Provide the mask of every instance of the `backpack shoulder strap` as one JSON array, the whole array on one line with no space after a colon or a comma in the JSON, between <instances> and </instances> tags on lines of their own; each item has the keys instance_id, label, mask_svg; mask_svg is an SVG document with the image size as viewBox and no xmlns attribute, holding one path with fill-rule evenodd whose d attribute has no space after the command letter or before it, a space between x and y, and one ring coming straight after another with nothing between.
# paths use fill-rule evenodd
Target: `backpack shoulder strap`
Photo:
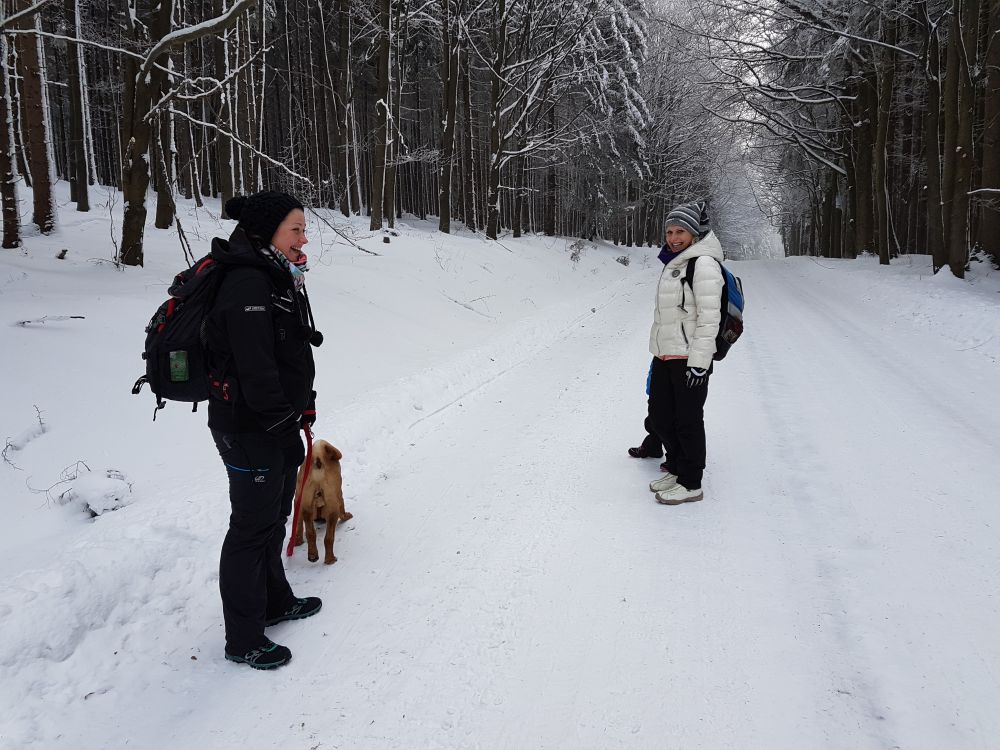
<instances>
[{"instance_id":1,"label":"backpack shoulder strap","mask_svg":"<svg viewBox=\"0 0 1000 750\"><path fill-rule=\"evenodd\" d=\"M693 284L696 262L701 257L711 257L709 256L697 256L690 259L687 263L685 275L685 279L687 282L689 287L693 289ZM720 270L722 267L722 262L716 261L720 266Z\"/></svg>"}]
</instances>

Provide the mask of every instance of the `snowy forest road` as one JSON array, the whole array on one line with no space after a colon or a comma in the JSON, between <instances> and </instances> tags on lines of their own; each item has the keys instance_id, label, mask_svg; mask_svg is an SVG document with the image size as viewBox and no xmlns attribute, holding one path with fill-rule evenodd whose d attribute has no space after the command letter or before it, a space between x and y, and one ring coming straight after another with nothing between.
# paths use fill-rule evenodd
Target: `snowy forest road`
<instances>
[{"instance_id":1,"label":"snowy forest road","mask_svg":"<svg viewBox=\"0 0 1000 750\"><path fill-rule=\"evenodd\" d=\"M1000 578L996 465L985 437L1000 434L1000 415L981 400L993 371L983 359L956 352L888 317L892 311L857 302L822 284L822 270L801 264L738 263L749 297L747 335L713 376L708 406L709 461L704 502L675 508L657 506L645 484L657 475L656 462L628 459L624 449L641 439L647 331L654 282L633 287L536 356L412 429L378 482L362 497L347 497L356 519L338 533L338 563L333 569L293 560L289 573L300 594L323 594L327 606L317 619L275 627L272 637L291 646L296 658L266 692L257 673L220 669L192 712L155 730L181 747L210 737L210 747L254 747L282 726L298 747L385 748L987 748L1000 738L997 582ZM981 394L956 392L956 371Z\"/></svg>"},{"instance_id":2,"label":"snowy forest road","mask_svg":"<svg viewBox=\"0 0 1000 750\"><path fill-rule=\"evenodd\" d=\"M318 616L269 628L268 634L295 654L290 666L265 674L224 662L217 584L218 549L228 513L217 454L203 452L179 413L177 439L203 460L186 478L143 489L142 501L80 530L67 550L40 555L0 591L4 636L0 650L0 748L145 748L409 750L471 748L490 750L832 749L987 750L1000 741L1000 510L995 446L1000 427L995 361L903 318L883 296L891 285L802 259L732 263L748 291L747 333L712 376L707 407L708 457L704 501L677 507L658 506L647 488L659 461L629 459L625 450L643 437L648 331L657 272L633 268L545 308L427 370L397 366L402 377L322 415L320 436L343 443L347 507L355 517L337 531L336 566L308 563L302 547L286 564L296 594L324 597Z\"/></svg>"}]
</instances>

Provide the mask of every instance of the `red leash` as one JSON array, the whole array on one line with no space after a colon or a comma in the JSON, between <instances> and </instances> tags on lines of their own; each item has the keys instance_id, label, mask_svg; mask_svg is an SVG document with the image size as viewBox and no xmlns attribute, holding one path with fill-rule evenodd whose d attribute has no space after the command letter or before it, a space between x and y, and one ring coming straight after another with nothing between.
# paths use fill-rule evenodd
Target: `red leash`
<instances>
[{"instance_id":1,"label":"red leash","mask_svg":"<svg viewBox=\"0 0 1000 750\"><path fill-rule=\"evenodd\" d=\"M298 533L299 528L301 505L304 489L309 477L312 465L312 449L313 437L310 425L306 424L303 427L307 440L307 450L304 467L302 482L297 490L294 503L293 522L292 529L286 551L286 556L291 557L294 550L296 534Z\"/></svg>"}]
</instances>

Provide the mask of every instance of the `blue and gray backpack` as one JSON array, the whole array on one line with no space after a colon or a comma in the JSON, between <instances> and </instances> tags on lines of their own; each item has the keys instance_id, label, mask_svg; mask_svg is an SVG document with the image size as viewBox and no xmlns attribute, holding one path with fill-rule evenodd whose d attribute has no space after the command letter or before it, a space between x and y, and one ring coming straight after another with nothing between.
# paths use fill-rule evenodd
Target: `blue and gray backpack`
<instances>
[{"instance_id":1,"label":"blue and gray backpack","mask_svg":"<svg viewBox=\"0 0 1000 750\"><path fill-rule=\"evenodd\" d=\"M744 296L741 279L733 274L720 262L724 283L721 299L721 315L719 329L716 339L716 349L713 359L717 361L724 359L732 345L737 341L743 331ZM685 278L689 286L693 291L693 281L696 258L692 258L687 265Z\"/></svg>"}]
</instances>

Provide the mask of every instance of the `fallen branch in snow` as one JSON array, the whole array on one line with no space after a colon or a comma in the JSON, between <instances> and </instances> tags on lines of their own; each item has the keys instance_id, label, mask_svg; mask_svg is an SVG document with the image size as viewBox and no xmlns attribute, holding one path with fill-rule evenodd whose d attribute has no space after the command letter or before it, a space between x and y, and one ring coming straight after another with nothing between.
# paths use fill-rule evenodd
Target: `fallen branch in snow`
<instances>
[{"instance_id":1,"label":"fallen branch in snow","mask_svg":"<svg viewBox=\"0 0 1000 750\"><path fill-rule=\"evenodd\" d=\"M89 258L87 262L91 262L95 264L109 264L113 266L116 270L120 271L124 271L125 265L119 261L106 259L102 258Z\"/></svg>"},{"instance_id":2,"label":"fallen branch in snow","mask_svg":"<svg viewBox=\"0 0 1000 750\"><path fill-rule=\"evenodd\" d=\"M66 467L60 472L60 480L48 487L43 489L34 488L30 484L30 477L25 483L28 489L35 494L44 494L48 502L55 502L56 498L52 497L51 492L54 488L73 482L80 474L81 465L87 472L91 471L89 466L83 460L78 460L73 464Z\"/></svg>"},{"instance_id":3,"label":"fallen branch in snow","mask_svg":"<svg viewBox=\"0 0 1000 750\"><path fill-rule=\"evenodd\" d=\"M464 308L489 319L494 319L494 317L476 309L471 306L472 303L487 299L496 295L488 295L464 302L458 300L442 292L442 295Z\"/></svg>"},{"instance_id":4,"label":"fallen branch in snow","mask_svg":"<svg viewBox=\"0 0 1000 750\"><path fill-rule=\"evenodd\" d=\"M54 322L59 321L78 319L85 319L85 316L77 315L65 315L49 316L47 315L40 318L16 321L16 325L24 327L30 324L44 324L50 321Z\"/></svg>"},{"instance_id":5,"label":"fallen branch in snow","mask_svg":"<svg viewBox=\"0 0 1000 750\"><path fill-rule=\"evenodd\" d=\"M975 345L968 347L959 349L956 351L968 351L979 348L993 339L993 335L990 335L989 337Z\"/></svg>"},{"instance_id":6,"label":"fallen branch in snow","mask_svg":"<svg viewBox=\"0 0 1000 750\"><path fill-rule=\"evenodd\" d=\"M15 464L9 457L9 452L18 450L9 437L6 441L6 445L0 453L4 462L16 470L23 471L23 469Z\"/></svg>"},{"instance_id":7,"label":"fallen branch in snow","mask_svg":"<svg viewBox=\"0 0 1000 750\"><path fill-rule=\"evenodd\" d=\"M47 501L62 506L72 505L87 513L92 518L118 509L132 503L132 485L123 473L115 469L108 469L98 472L92 472L88 464L81 460L65 468L60 474L60 480L44 490L32 488L27 481L26 484L31 491L37 494L45 494ZM63 485L69 485L54 495L53 490Z\"/></svg>"},{"instance_id":8,"label":"fallen branch in snow","mask_svg":"<svg viewBox=\"0 0 1000 750\"><path fill-rule=\"evenodd\" d=\"M367 249L348 237L324 217L311 207L309 207L309 211L327 226L351 245L363 252L376 256L381 256L381 254Z\"/></svg>"},{"instance_id":9,"label":"fallen branch in snow","mask_svg":"<svg viewBox=\"0 0 1000 750\"><path fill-rule=\"evenodd\" d=\"M14 451L19 451L34 439L45 433L47 429L38 406L34 405L38 425L30 427L22 432L15 439L7 438L6 445L0 453L4 462L17 470L23 470L10 459L10 453Z\"/></svg>"}]
</instances>

